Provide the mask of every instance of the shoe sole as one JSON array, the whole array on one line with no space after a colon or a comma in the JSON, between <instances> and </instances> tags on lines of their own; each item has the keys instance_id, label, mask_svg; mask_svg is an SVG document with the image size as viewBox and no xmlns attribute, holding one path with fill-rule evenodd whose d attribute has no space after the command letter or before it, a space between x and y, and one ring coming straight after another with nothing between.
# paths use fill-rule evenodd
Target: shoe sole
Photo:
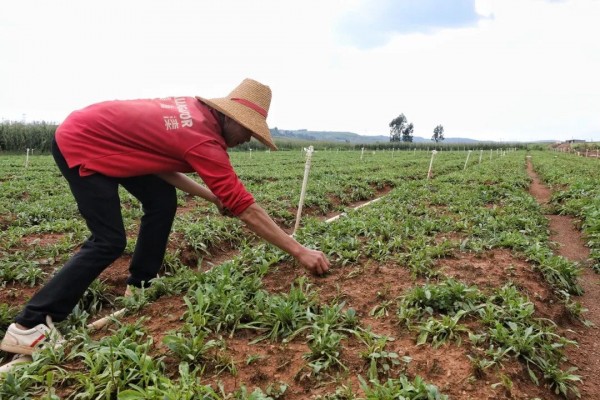
<instances>
[{"instance_id":1,"label":"shoe sole","mask_svg":"<svg viewBox=\"0 0 600 400\"><path fill-rule=\"evenodd\" d=\"M0 350L2 350L6 352L27 355L32 355L34 351L34 348L27 346L18 345L10 344L2 342L1 344L0 342Z\"/></svg>"},{"instance_id":2,"label":"shoe sole","mask_svg":"<svg viewBox=\"0 0 600 400\"><path fill-rule=\"evenodd\" d=\"M30 363L33 361L32 357L28 355L17 354L12 360L0 366L0 377L9 372L10 372L18 366Z\"/></svg>"}]
</instances>

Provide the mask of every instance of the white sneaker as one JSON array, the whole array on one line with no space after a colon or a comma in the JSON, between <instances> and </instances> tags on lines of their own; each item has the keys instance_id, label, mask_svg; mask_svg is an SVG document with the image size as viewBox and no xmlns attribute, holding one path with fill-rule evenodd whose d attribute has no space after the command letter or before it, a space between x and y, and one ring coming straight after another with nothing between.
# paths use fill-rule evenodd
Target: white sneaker
<instances>
[{"instance_id":1,"label":"white sneaker","mask_svg":"<svg viewBox=\"0 0 600 400\"><path fill-rule=\"evenodd\" d=\"M63 344L64 340L60 334L53 325L51 317L47 315L46 320L47 324L39 324L32 328L25 330L18 328L14 322L9 326L3 339L0 345L0 349L7 352L20 354L31 355L34 351L47 344L51 343L55 346Z\"/></svg>"},{"instance_id":2,"label":"white sneaker","mask_svg":"<svg viewBox=\"0 0 600 400\"><path fill-rule=\"evenodd\" d=\"M0 366L0 377L9 372L14 370L17 367L23 364L31 363L33 358L29 355L19 354L15 354L10 361Z\"/></svg>"}]
</instances>

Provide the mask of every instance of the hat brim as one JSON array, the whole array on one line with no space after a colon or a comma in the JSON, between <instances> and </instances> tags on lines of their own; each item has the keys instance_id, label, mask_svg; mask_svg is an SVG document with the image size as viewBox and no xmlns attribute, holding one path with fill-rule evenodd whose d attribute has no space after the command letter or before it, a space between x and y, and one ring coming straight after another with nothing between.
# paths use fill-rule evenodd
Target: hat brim
<instances>
[{"instance_id":1,"label":"hat brim","mask_svg":"<svg viewBox=\"0 0 600 400\"><path fill-rule=\"evenodd\" d=\"M233 119L241 125L250 130L253 137L272 150L277 150L277 146L273 142L268 126L264 117L254 110L247 107L228 98L218 98L208 99L196 96L197 99Z\"/></svg>"}]
</instances>

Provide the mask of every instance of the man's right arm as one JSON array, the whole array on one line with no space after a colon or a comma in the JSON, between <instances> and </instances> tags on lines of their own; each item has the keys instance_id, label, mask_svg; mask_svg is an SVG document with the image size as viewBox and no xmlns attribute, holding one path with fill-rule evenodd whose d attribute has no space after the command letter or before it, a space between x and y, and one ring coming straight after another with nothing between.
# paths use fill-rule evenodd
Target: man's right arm
<instances>
[{"instance_id":1,"label":"man's right arm","mask_svg":"<svg viewBox=\"0 0 600 400\"><path fill-rule=\"evenodd\" d=\"M238 216L252 231L265 240L281 249L296 258L301 265L311 272L319 275L328 271L330 263L323 252L307 248L303 246L281 229L264 210L264 209L254 202Z\"/></svg>"}]
</instances>

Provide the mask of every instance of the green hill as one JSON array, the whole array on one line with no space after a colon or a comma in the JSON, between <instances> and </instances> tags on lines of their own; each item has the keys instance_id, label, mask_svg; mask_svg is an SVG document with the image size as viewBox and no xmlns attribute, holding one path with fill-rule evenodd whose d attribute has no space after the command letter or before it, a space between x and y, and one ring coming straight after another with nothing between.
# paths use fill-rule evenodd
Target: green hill
<instances>
[{"instance_id":1,"label":"green hill","mask_svg":"<svg viewBox=\"0 0 600 400\"><path fill-rule=\"evenodd\" d=\"M296 130L286 130L275 128L269 130L274 138L280 138L295 139L309 141L314 141L337 142L355 144L385 143L389 143L389 135L374 135L376 136L360 135L355 133L349 132L323 131L312 131L304 129ZM444 143L476 143L480 141L467 138L445 138ZM418 143L427 142L431 142L430 138L425 138L418 136L413 136L413 142Z\"/></svg>"}]
</instances>

